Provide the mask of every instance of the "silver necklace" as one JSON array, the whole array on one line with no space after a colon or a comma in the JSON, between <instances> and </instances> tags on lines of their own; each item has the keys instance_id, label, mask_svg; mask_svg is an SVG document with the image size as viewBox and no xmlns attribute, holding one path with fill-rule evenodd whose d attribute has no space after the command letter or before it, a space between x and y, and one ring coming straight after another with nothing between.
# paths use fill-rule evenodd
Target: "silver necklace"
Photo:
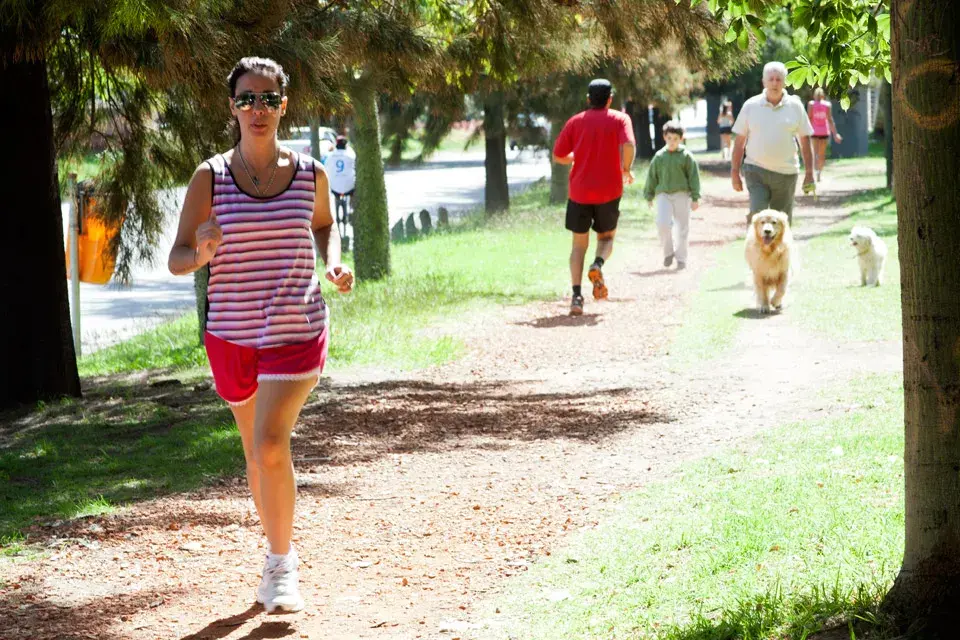
<instances>
[{"instance_id":1,"label":"silver necklace","mask_svg":"<svg viewBox=\"0 0 960 640\"><path fill-rule=\"evenodd\" d=\"M251 174L251 173L241 151L240 151L239 144L236 149L241 161L243 167L246 174L252 183L256 191L258 196L262 196L264 192L268 192L273 182L278 167L280 151L278 147L273 168L267 184L262 191L259 185L260 183L259 178Z\"/></svg>"}]
</instances>

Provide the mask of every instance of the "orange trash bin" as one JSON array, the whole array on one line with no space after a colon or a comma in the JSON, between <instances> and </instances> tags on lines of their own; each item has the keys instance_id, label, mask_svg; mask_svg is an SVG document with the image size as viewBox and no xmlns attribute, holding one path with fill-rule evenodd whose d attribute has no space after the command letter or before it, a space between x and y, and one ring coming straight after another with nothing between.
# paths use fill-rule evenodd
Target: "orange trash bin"
<instances>
[{"instance_id":1,"label":"orange trash bin","mask_svg":"<svg viewBox=\"0 0 960 640\"><path fill-rule=\"evenodd\" d=\"M86 198L82 211L82 232L78 238L78 249L79 277L80 281L93 284L106 284L112 278L115 265L114 257L109 254L109 244L119 230L119 226L109 227L100 219L95 216L96 199L81 193L81 197ZM70 277L70 248L68 239L66 251L67 277Z\"/></svg>"}]
</instances>

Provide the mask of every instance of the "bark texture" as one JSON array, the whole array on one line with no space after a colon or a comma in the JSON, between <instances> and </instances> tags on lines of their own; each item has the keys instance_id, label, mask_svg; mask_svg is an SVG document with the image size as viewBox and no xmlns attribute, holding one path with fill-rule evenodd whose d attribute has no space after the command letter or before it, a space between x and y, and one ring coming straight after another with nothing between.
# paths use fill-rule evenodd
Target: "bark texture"
<instances>
[{"instance_id":1,"label":"bark texture","mask_svg":"<svg viewBox=\"0 0 960 640\"><path fill-rule=\"evenodd\" d=\"M504 123L504 97L502 92L493 92L487 96L484 102L485 166L486 179L485 184L485 209L488 214L500 212L508 210L510 201L507 177L506 154L506 131Z\"/></svg>"},{"instance_id":2,"label":"bark texture","mask_svg":"<svg viewBox=\"0 0 960 640\"><path fill-rule=\"evenodd\" d=\"M7 240L3 253L0 294L8 309L0 323L0 409L62 396L80 396L81 392L71 328L62 221L46 60L12 61L17 35L8 27L0 26L0 86L16 87L16 98L8 101L8 114L0 123L0 138L11 152L0 155L0 175L5 176L4 183L26 197L22 200L9 196L3 199L2 210Z\"/></svg>"},{"instance_id":3,"label":"bark texture","mask_svg":"<svg viewBox=\"0 0 960 640\"><path fill-rule=\"evenodd\" d=\"M388 204L385 184L376 96L372 84L361 79L352 85L349 90L354 109L354 147L357 154L355 208L353 216L355 271L359 280L378 280L390 274L390 238Z\"/></svg>"},{"instance_id":4,"label":"bark texture","mask_svg":"<svg viewBox=\"0 0 960 640\"><path fill-rule=\"evenodd\" d=\"M909 637L954 638L960 625L960 214L960 161L960 68L956 35L960 29L960 15L948 0L892 1L894 183L911 186L898 191L898 239L901 264L905 413L905 477L906 534L903 567L885 603Z\"/></svg>"},{"instance_id":5,"label":"bark texture","mask_svg":"<svg viewBox=\"0 0 960 640\"><path fill-rule=\"evenodd\" d=\"M570 166L551 162L550 204L557 204L565 203L568 199ZM552 152L561 131L566 122L566 118L557 117L551 120L551 132L550 151L552 159Z\"/></svg>"}]
</instances>

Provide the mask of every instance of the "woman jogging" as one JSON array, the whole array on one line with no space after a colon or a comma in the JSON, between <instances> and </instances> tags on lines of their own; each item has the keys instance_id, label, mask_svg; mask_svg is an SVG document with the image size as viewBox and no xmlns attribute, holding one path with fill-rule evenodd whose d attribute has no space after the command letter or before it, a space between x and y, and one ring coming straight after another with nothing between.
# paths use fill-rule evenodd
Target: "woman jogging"
<instances>
[{"instance_id":1,"label":"woman jogging","mask_svg":"<svg viewBox=\"0 0 960 640\"><path fill-rule=\"evenodd\" d=\"M278 145L277 128L287 106L287 78L279 64L267 58L242 58L228 77L230 108L240 135L237 146L202 163L191 178L181 214L177 236L169 257L169 271L180 276L210 264L205 344L218 394L230 405L243 444L249 488L268 542L268 551L256 599L269 611L296 612L305 606L299 592L297 554L291 543L296 488L290 448L291 433L303 405L321 373L327 353L327 310L315 271L317 250L327 266L326 277L342 294L352 290L353 273L341 263L340 238L331 216L327 175L317 162Z\"/></svg>"},{"instance_id":2,"label":"woman jogging","mask_svg":"<svg viewBox=\"0 0 960 640\"><path fill-rule=\"evenodd\" d=\"M808 102L807 110L814 132L812 136L813 140L814 160L817 182L821 180L821 173L825 164L827 143L832 133L835 142L839 144L843 140L836 128L832 115L831 103L824 99L825 95L822 87L814 90L814 99Z\"/></svg>"},{"instance_id":3,"label":"woman jogging","mask_svg":"<svg viewBox=\"0 0 960 640\"><path fill-rule=\"evenodd\" d=\"M723 101L717 121L721 138L722 160L730 160L732 153L732 128L735 122L733 111L733 103L730 101Z\"/></svg>"}]
</instances>

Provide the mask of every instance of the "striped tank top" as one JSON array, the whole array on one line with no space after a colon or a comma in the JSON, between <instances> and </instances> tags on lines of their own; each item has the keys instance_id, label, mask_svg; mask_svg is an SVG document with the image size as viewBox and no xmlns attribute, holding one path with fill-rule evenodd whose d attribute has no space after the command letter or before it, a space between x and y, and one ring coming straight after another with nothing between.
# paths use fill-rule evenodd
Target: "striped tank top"
<instances>
[{"instance_id":1,"label":"striped tank top","mask_svg":"<svg viewBox=\"0 0 960 640\"><path fill-rule=\"evenodd\" d=\"M207 294L207 331L230 343L257 348L270 348L301 342L317 337L326 328L327 310L320 291L312 229L315 194L315 166L312 157L295 154L297 168L289 185L279 194L269 197L259 197L247 193L238 186L225 158L219 154L208 161L214 173L212 212L222 229L223 239L210 263L210 275Z\"/></svg>"}]
</instances>

